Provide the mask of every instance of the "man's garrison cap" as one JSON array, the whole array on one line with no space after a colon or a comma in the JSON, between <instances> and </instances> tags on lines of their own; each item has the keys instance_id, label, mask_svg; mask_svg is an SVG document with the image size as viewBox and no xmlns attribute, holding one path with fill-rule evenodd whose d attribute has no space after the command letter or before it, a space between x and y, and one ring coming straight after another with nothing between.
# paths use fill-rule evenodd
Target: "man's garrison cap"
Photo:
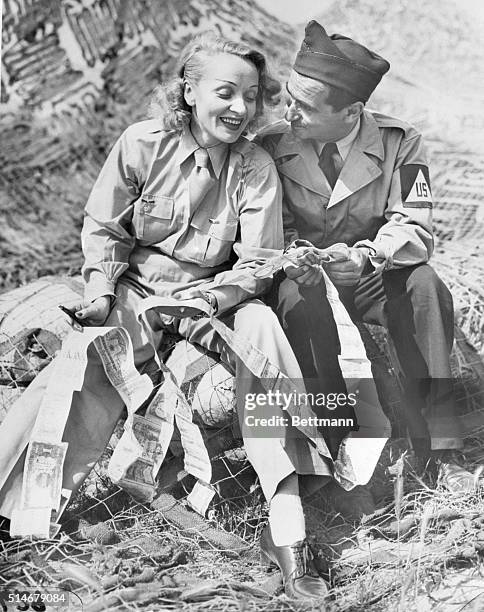
<instances>
[{"instance_id":1,"label":"man's garrison cap","mask_svg":"<svg viewBox=\"0 0 484 612\"><path fill-rule=\"evenodd\" d=\"M293 69L300 74L346 91L366 102L380 81L382 77L390 68L389 62L374 52L350 38L338 34L328 35L323 27L318 22L311 20L306 27L304 39L295 61Z\"/></svg>"}]
</instances>

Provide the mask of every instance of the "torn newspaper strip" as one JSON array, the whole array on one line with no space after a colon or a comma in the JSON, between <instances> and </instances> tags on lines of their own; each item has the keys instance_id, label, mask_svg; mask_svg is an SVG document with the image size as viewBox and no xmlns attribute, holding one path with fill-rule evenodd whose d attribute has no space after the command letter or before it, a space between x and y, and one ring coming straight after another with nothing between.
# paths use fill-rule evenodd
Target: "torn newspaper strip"
<instances>
[{"instance_id":1,"label":"torn newspaper strip","mask_svg":"<svg viewBox=\"0 0 484 612\"><path fill-rule=\"evenodd\" d=\"M152 382L146 374L140 374L135 367L131 340L124 328L85 328L82 332L73 331L64 341L61 352L54 362L54 367L35 422L28 447L23 477L21 501L19 508L12 511L10 535L44 538L53 536L58 527L55 522L62 513L70 496L69 492L62 488L63 468L68 444L61 441L71 406L73 393L81 390L88 361L88 349L92 344L99 354L107 375L132 414L149 396L152 390Z\"/></svg>"},{"instance_id":2,"label":"torn newspaper strip","mask_svg":"<svg viewBox=\"0 0 484 612\"><path fill-rule=\"evenodd\" d=\"M188 497L192 505L204 513L216 491L210 484L212 473L211 462L200 429L192 420L192 411L172 372L160 358L156 357L159 366L164 376L164 381L150 402L144 417L129 413L123 434L115 448L108 467L108 474L117 483L139 499L149 502L155 497L155 479L168 450L176 424L179 431L184 452L184 470L199 480L204 486L197 487ZM211 491L210 499L207 499L207 490ZM203 492L199 499L198 491Z\"/></svg>"}]
</instances>

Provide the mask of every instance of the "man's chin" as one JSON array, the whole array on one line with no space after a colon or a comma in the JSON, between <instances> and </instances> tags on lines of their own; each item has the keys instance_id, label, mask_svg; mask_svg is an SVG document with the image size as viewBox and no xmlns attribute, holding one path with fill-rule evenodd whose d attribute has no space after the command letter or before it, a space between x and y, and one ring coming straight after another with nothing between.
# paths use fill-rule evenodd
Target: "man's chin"
<instances>
[{"instance_id":1,"label":"man's chin","mask_svg":"<svg viewBox=\"0 0 484 612\"><path fill-rule=\"evenodd\" d=\"M291 131L294 136L301 139L308 138L307 132L306 128L305 128L301 126L296 126L292 124L291 125Z\"/></svg>"}]
</instances>

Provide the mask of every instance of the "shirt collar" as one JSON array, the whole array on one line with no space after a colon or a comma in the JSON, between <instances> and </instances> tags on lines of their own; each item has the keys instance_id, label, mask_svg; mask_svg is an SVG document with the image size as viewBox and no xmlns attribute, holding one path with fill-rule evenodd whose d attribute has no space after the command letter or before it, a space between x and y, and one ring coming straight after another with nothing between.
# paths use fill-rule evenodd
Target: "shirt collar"
<instances>
[{"instance_id":1,"label":"shirt collar","mask_svg":"<svg viewBox=\"0 0 484 612\"><path fill-rule=\"evenodd\" d=\"M345 160L358 134L360 128L361 122L360 118L358 118L357 122L350 132L346 136L335 143L338 147L338 151L342 158Z\"/></svg>"},{"instance_id":2,"label":"shirt collar","mask_svg":"<svg viewBox=\"0 0 484 612\"><path fill-rule=\"evenodd\" d=\"M194 151L199 148L198 144L195 140L188 126L185 125L179 138L179 142L177 152L177 160L180 165L192 155L193 155Z\"/></svg>"},{"instance_id":3,"label":"shirt collar","mask_svg":"<svg viewBox=\"0 0 484 612\"><path fill-rule=\"evenodd\" d=\"M213 170L216 178L219 178L227 156L229 148L229 145L225 143L221 143L218 145L214 146L207 149L212 165Z\"/></svg>"},{"instance_id":4,"label":"shirt collar","mask_svg":"<svg viewBox=\"0 0 484 612\"><path fill-rule=\"evenodd\" d=\"M178 160L180 165L190 157L199 147L188 126L185 126L180 137L177 154ZM225 143L220 143L219 145L213 146L206 149L208 153L216 179L218 179L224 165L229 149L229 145Z\"/></svg>"},{"instance_id":5,"label":"shirt collar","mask_svg":"<svg viewBox=\"0 0 484 612\"><path fill-rule=\"evenodd\" d=\"M361 122L359 117L357 121L351 130L346 136L339 140L335 142L339 153L342 159L345 160L353 144L357 137L360 128ZM316 152L320 155L325 143L316 142Z\"/></svg>"}]
</instances>

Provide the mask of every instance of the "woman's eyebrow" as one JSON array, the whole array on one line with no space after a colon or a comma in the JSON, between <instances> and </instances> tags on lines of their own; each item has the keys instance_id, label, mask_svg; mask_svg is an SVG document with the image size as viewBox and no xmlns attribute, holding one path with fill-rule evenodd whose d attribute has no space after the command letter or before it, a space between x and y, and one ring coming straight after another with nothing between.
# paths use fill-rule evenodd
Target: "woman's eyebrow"
<instances>
[{"instance_id":1,"label":"woman's eyebrow","mask_svg":"<svg viewBox=\"0 0 484 612\"><path fill-rule=\"evenodd\" d=\"M237 83L235 83L229 80L225 79L218 79L216 78L215 80L220 82L224 84L229 84L235 87L237 87ZM249 86L249 88L258 88L258 84L257 83L253 83L255 84Z\"/></svg>"}]
</instances>

